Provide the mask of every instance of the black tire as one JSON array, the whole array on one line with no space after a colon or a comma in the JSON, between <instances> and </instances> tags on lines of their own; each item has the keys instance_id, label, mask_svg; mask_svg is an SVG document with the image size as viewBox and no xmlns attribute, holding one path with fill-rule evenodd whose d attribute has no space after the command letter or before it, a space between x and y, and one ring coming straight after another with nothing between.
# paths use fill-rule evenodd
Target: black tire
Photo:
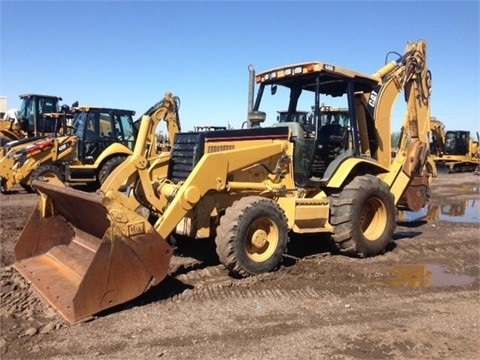
<instances>
[{"instance_id":1,"label":"black tire","mask_svg":"<svg viewBox=\"0 0 480 360\"><path fill-rule=\"evenodd\" d=\"M230 272L234 276L244 277L272 271L280 265L287 247L289 231L286 217L283 211L276 202L270 199L256 196L242 198L234 203L228 208L220 220L215 240L216 246L216 251L221 262Z\"/></svg>"},{"instance_id":2,"label":"black tire","mask_svg":"<svg viewBox=\"0 0 480 360\"><path fill-rule=\"evenodd\" d=\"M110 159L106 161L99 171L98 180L101 186L104 183L108 177L113 171L118 166L125 161L126 157L124 156L118 156Z\"/></svg>"},{"instance_id":3,"label":"black tire","mask_svg":"<svg viewBox=\"0 0 480 360\"><path fill-rule=\"evenodd\" d=\"M331 196L331 215L330 222L334 229L332 237L339 251L346 255L360 257L374 256L385 252L388 245L391 242L396 225L395 219L396 213L393 195L386 184L374 175L356 176L340 193Z\"/></svg>"},{"instance_id":4,"label":"black tire","mask_svg":"<svg viewBox=\"0 0 480 360\"><path fill-rule=\"evenodd\" d=\"M20 183L20 186L28 193L35 193L36 191L37 190L33 188L29 185L25 183Z\"/></svg>"},{"instance_id":5,"label":"black tire","mask_svg":"<svg viewBox=\"0 0 480 360\"><path fill-rule=\"evenodd\" d=\"M5 146L8 142L10 142L14 140L6 136L2 135L0 135L0 147L1 147Z\"/></svg>"},{"instance_id":6,"label":"black tire","mask_svg":"<svg viewBox=\"0 0 480 360\"><path fill-rule=\"evenodd\" d=\"M35 169L30 176L28 186L30 186L33 192L37 191L35 187L30 184L34 180L50 181L48 180L54 178L62 182L65 182L65 178L63 173L59 167L53 164L44 164ZM23 187L27 190L28 192L27 188Z\"/></svg>"},{"instance_id":7,"label":"black tire","mask_svg":"<svg viewBox=\"0 0 480 360\"><path fill-rule=\"evenodd\" d=\"M6 189L5 187L6 179L2 177L0 177L0 193L4 194L8 194L9 193Z\"/></svg>"}]
</instances>

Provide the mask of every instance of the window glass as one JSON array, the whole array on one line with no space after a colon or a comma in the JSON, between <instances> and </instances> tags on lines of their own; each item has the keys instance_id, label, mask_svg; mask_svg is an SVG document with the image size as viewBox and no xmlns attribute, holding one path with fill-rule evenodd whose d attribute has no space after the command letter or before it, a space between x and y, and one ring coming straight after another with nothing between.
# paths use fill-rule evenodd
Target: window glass
<instances>
[{"instance_id":1,"label":"window glass","mask_svg":"<svg viewBox=\"0 0 480 360\"><path fill-rule=\"evenodd\" d=\"M81 138L83 137L83 134L85 130L85 126L87 117L87 114L83 112L76 114L73 120L73 134L78 137Z\"/></svg>"},{"instance_id":2,"label":"window glass","mask_svg":"<svg viewBox=\"0 0 480 360\"><path fill-rule=\"evenodd\" d=\"M123 114L114 116L115 124L115 132L118 140L122 141L127 147L133 150L134 146L134 128L132 116L128 114Z\"/></svg>"},{"instance_id":3,"label":"window glass","mask_svg":"<svg viewBox=\"0 0 480 360\"><path fill-rule=\"evenodd\" d=\"M60 109L57 109L57 101L54 99L40 99L38 102L38 112L39 114L56 112Z\"/></svg>"},{"instance_id":4,"label":"window glass","mask_svg":"<svg viewBox=\"0 0 480 360\"><path fill-rule=\"evenodd\" d=\"M112 130L112 125L111 118L110 114L106 112L103 112L99 114L99 120L100 118L99 125L99 133L101 137L115 139L114 134Z\"/></svg>"}]
</instances>

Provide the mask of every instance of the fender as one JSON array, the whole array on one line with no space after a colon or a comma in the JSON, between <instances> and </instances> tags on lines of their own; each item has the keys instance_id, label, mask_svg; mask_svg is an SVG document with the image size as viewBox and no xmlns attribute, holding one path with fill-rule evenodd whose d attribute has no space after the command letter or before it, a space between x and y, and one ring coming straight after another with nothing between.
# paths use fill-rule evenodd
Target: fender
<instances>
[{"instance_id":1,"label":"fender","mask_svg":"<svg viewBox=\"0 0 480 360\"><path fill-rule=\"evenodd\" d=\"M388 168L381 165L376 161L368 158L345 157L338 162L332 162L329 167L332 166L332 170L327 169L327 172L334 175L326 179L326 186L329 188L341 188L349 176L363 174L371 174L376 175L389 172Z\"/></svg>"},{"instance_id":2,"label":"fender","mask_svg":"<svg viewBox=\"0 0 480 360\"><path fill-rule=\"evenodd\" d=\"M95 161L94 166L97 168L107 159L114 155L116 156L125 155L125 157L129 156L133 154L133 153L134 152L124 145L120 143L113 143L106 148Z\"/></svg>"}]
</instances>

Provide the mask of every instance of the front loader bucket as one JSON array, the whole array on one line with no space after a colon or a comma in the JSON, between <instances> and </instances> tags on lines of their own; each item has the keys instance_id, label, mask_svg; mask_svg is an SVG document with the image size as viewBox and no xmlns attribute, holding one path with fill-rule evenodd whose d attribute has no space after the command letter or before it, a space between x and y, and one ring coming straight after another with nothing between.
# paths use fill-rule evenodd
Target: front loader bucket
<instances>
[{"instance_id":1,"label":"front loader bucket","mask_svg":"<svg viewBox=\"0 0 480 360\"><path fill-rule=\"evenodd\" d=\"M103 310L125 302L139 296L152 286L156 285L166 277L172 252L168 244L143 217L100 194L90 194L69 188L56 186L40 181L34 181L33 185L38 189L41 195L40 201L23 230L15 247L15 260L14 267L33 285L34 289L70 323L85 319Z\"/></svg>"}]
</instances>

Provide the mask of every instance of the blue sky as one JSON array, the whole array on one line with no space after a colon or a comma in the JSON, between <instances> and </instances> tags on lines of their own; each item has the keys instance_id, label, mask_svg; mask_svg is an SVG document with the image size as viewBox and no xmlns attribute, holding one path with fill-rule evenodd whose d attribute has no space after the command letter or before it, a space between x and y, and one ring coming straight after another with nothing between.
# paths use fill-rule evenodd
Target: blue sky
<instances>
[{"instance_id":1,"label":"blue sky","mask_svg":"<svg viewBox=\"0 0 480 360\"><path fill-rule=\"evenodd\" d=\"M1 36L0 95L8 97L9 108L20 106L18 95L31 92L62 96L65 103L70 104L77 100L82 104L133 109L139 115L160 99L167 90L181 98L180 116L183 130L192 130L194 125L231 125L238 129L246 119L248 100L248 65L253 64L258 72L286 64L315 60L328 62L369 74L383 66L387 51L403 52L407 42L423 38L428 42L429 64L433 77L432 114L443 121L449 129L465 129L473 132L480 131L479 78L479 1L174 1L0 1ZM395 109L394 129L400 129L402 112ZM276 114L273 110L266 115L273 121Z\"/></svg>"}]
</instances>

